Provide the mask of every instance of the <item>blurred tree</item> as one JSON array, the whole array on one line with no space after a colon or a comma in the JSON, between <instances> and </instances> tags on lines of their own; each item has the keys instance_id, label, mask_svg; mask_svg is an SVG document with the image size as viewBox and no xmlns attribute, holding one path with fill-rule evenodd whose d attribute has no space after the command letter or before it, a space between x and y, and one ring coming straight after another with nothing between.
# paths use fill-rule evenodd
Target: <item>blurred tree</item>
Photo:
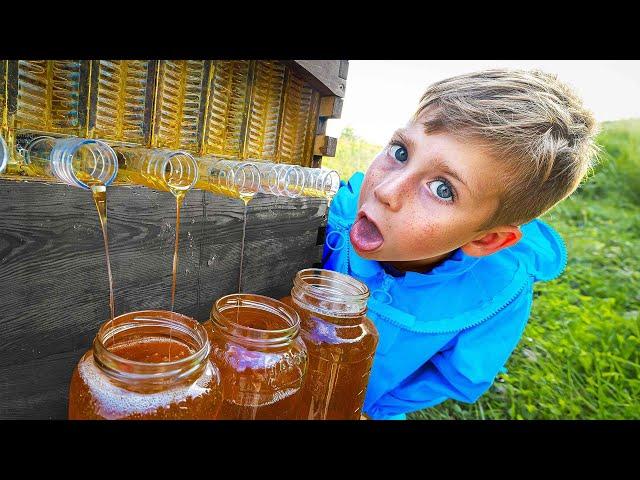
<instances>
[{"instance_id":1,"label":"blurred tree","mask_svg":"<svg viewBox=\"0 0 640 480\"><path fill-rule=\"evenodd\" d=\"M383 148L383 147L369 143L357 135L351 126L348 126L343 129L339 138L335 157L324 157L322 163L322 167L335 169L340 175L341 179L348 180L355 171L365 172L373 160Z\"/></svg>"}]
</instances>

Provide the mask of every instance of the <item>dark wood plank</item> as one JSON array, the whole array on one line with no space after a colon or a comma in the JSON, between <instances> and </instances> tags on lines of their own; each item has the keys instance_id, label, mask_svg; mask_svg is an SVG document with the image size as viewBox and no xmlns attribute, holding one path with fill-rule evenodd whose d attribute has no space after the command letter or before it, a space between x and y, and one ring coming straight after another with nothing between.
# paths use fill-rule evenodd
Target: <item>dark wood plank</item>
<instances>
[{"instance_id":1,"label":"dark wood plank","mask_svg":"<svg viewBox=\"0 0 640 480\"><path fill-rule=\"evenodd\" d=\"M344 100L340 97L332 96L321 97L319 116L322 117L338 119L340 118Z\"/></svg>"},{"instance_id":2,"label":"dark wood plank","mask_svg":"<svg viewBox=\"0 0 640 480\"><path fill-rule=\"evenodd\" d=\"M63 185L0 179L0 384L0 418L66 418L68 384L73 368L82 354L89 348L98 328L109 316L107 278L102 238L97 216L89 192ZM114 278L116 314L148 308L169 309L174 236L175 204L171 194L134 186L113 186L109 188L108 208L111 262ZM192 191L187 195L182 213L178 274L175 310L203 321L208 318L212 302L221 296L236 292L244 205L239 200L213 196L210 192ZM270 196L258 196L248 205L243 290L279 298L289 292L295 272L319 262L318 231L326 222L326 201L319 199L288 199Z\"/></svg>"},{"instance_id":3,"label":"dark wood plank","mask_svg":"<svg viewBox=\"0 0 640 480\"><path fill-rule=\"evenodd\" d=\"M340 63L338 76L343 79L347 79L348 70L349 66L349 61L347 60L340 60Z\"/></svg>"},{"instance_id":4,"label":"dark wood plank","mask_svg":"<svg viewBox=\"0 0 640 480\"><path fill-rule=\"evenodd\" d=\"M345 60L295 60L291 62L292 66L297 72L301 73L308 83L319 90L322 95L333 95L341 97L345 96L346 86L346 75L347 69L344 65Z\"/></svg>"},{"instance_id":5,"label":"dark wood plank","mask_svg":"<svg viewBox=\"0 0 640 480\"><path fill-rule=\"evenodd\" d=\"M337 147L337 138L324 135L316 135L315 139L313 155L319 155L332 157L335 156L336 151Z\"/></svg>"}]
</instances>

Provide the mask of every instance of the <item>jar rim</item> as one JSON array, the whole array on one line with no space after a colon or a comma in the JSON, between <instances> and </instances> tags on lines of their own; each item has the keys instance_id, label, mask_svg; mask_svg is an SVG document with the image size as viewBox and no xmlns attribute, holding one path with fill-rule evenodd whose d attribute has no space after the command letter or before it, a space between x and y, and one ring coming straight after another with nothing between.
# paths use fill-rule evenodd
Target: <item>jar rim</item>
<instances>
[{"instance_id":1,"label":"jar rim","mask_svg":"<svg viewBox=\"0 0 640 480\"><path fill-rule=\"evenodd\" d=\"M77 152L82 148L89 147L94 159L97 163L96 153L99 153L103 160L102 164L104 172L106 166L113 166L113 171L109 176L104 179L103 183L106 187L111 184L117 175L118 170L117 157L112 148L102 140L78 137L56 137L44 136L39 139L35 139L34 146L38 140L45 139L53 139L52 162L54 165L58 165L57 169L63 172L64 176L72 180L80 187L89 191L90 186L85 182L79 178L75 169L72 165L73 159Z\"/></svg>"},{"instance_id":2,"label":"jar rim","mask_svg":"<svg viewBox=\"0 0 640 480\"><path fill-rule=\"evenodd\" d=\"M94 358L99 366L114 376L120 376L121 367L127 367L126 377L135 378L140 380L149 379L166 380L170 378L182 378L190 375L197 370L208 356L210 349L210 343L204 327L196 320L180 313L161 310L145 310L129 312L114 317L113 322L109 319L100 327L93 342ZM187 334L200 348L195 349L194 353L179 359L162 362L145 362L129 359L111 351L106 345L109 339L114 338L116 334L134 330L145 326L152 326L170 328L176 333Z\"/></svg>"},{"instance_id":3,"label":"jar rim","mask_svg":"<svg viewBox=\"0 0 640 480\"><path fill-rule=\"evenodd\" d=\"M291 296L294 303L303 309L334 318L346 319L359 317L367 311L367 303L370 293L368 286L364 283L350 276L330 270L315 268L299 270L294 278L293 287L291 291Z\"/></svg>"},{"instance_id":4,"label":"jar rim","mask_svg":"<svg viewBox=\"0 0 640 480\"><path fill-rule=\"evenodd\" d=\"M158 149L155 153L163 155L161 170L162 174L162 179L167 186L167 187L182 190L188 190L194 187L197 182L199 177L198 166L197 162L191 153L181 150ZM167 181L166 176L166 170L168 165L171 166L171 159L183 157L186 159L186 164L193 173L192 177L189 183L184 185L176 185Z\"/></svg>"},{"instance_id":5,"label":"jar rim","mask_svg":"<svg viewBox=\"0 0 640 480\"><path fill-rule=\"evenodd\" d=\"M312 295L323 300L346 302L361 302L367 300L370 294L368 286L364 283L348 275L330 270L317 268L309 268L298 271L294 279L294 286L307 290L312 290ZM352 293L345 291L336 292L334 289L318 288L318 284L310 283L310 279L317 281L321 279L330 282L339 287L344 287L345 290L350 289Z\"/></svg>"},{"instance_id":6,"label":"jar rim","mask_svg":"<svg viewBox=\"0 0 640 480\"><path fill-rule=\"evenodd\" d=\"M248 341L264 343L277 343L293 339L298 335L300 328L300 318L296 310L283 302L270 297L256 294L234 293L222 297L215 301L211 310L210 319L227 333L237 337L241 337ZM225 311L245 307L255 308L272 314L284 320L290 326L280 329L268 329L251 327L242 325L223 315ZM240 333L239 335L232 331L227 326Z\"/></svg>"},{"instance_id":7,"label":"jar rim","mask_svg":"<svg viewBox=\"0 0 640 480\"><path fill-rule=\"evenodd\" d=\"M6 143L1 134L0 137L0 173L3 173L6 167L6 166L8 159L7 148Z\"/></svg>"}]
</instances>

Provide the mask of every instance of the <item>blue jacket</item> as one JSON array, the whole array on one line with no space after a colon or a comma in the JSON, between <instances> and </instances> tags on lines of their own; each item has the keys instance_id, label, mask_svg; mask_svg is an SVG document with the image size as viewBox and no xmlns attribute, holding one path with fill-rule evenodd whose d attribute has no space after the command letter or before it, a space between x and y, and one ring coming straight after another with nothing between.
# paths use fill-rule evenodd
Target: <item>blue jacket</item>
<instances>
[{"instance_id":1,"label":"blue jacket","mask_svg":"<svg viewBox=\"0 0 640 480\"><path fill-rule=\"evenodd\" d=\"M550 280L560 275L566 266L566 249L560 236L548 225L537 219L522 226L523 238L515 245L485 257L469 257L458 248L449 259L426 273L409 272L399 277L389 275L379 262L359 257L349 242L349 231L355 219L359 194L364 174L357 172L346 185L343 181L330 206L324 251L323 268L348 274L367 284L371 292L367 315L376 325L380 337L373 364L363 410L372 419L386 419L435 405L449 399L473 403L488 389L518 343L530 315L534 281Z\"/></svg>"}]
</instances>

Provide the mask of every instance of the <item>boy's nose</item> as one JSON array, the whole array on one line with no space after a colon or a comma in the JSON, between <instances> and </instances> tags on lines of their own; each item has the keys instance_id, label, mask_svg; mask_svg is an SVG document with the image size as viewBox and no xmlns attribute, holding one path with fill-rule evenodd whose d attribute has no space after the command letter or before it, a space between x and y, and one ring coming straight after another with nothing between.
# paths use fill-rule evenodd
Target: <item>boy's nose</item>
<instances>
[{"instance_id":1,"label":"boy's nose","mask_svg":"<svg viewBox=\"0 0 640 480\"><path fill-rule=\"evenodd\" d=\"M409 191L407 187L407 178L402 175L388 175L374 188L374 194L377 200L393 211L397 211L401 208L404 197L405 198L409 195Z\"/></svg>"}]
</instances>

